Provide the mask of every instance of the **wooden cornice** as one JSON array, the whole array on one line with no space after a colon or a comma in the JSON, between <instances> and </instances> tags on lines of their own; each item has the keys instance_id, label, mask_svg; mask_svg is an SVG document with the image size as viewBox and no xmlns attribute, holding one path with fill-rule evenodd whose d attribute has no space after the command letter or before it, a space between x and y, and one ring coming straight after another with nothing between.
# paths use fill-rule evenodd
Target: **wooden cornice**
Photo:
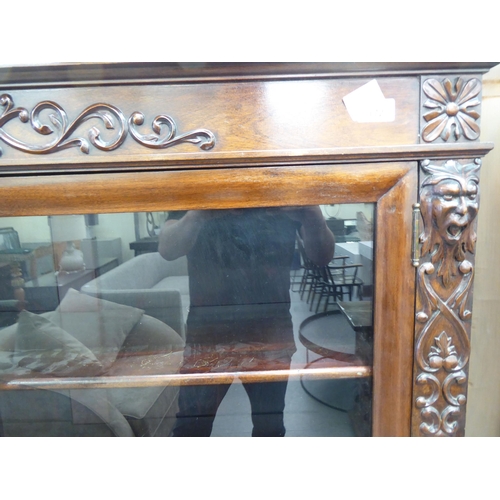
<instances>
[{"instance_id":1,"label":"wooden cornice","mask_svg":"<svg viewBox=\"0 0 500 500\"><path fill-rule=\"evenodd\" d=\"M433 74L468 73L482 74L486 72L498 63L490 62L434 62L430 63L416 62L349 62L335 63L331 62L283 63L211 63L134 62L126 63L63 63L35 66L24 66L0 67L0 87L9 88L41 87L48 86L109 85L176 82L181 83L196 83L210 81L229 81L310 78L328 78L358 76L400 76Z\"/></svg>"}]
</instances>

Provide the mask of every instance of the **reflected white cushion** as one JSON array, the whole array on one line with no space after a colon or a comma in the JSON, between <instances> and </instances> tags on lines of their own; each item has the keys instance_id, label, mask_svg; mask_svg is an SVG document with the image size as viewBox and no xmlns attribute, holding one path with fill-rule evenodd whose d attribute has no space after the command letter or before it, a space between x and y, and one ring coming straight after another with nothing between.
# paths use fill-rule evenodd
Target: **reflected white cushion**
<instances>
[{"instance_id":1,"label":"reflected white cushion","mask_svg":"<svg viewBox=\"0 0 500 500\"><path fill-rule=\"evenodd\" d=\"M79 292L71 288L55 311L46 315L54 323L69 333L91 351L106 369L113 364L127 336L144 314L143 310L96 298Z\"/></svg>"},{"instance_id":2,"label":"reflected white cushion","mask_svg":"<svg viewBox=\"0 0 500 500\"><path fill-rule=\"evenodd\" d=\"M46 318L23 310L19 315L15 343L15 349L12 359L15 365L34 371L60 376L79 375L93 376L103 372L103 366L89 349L65 331Z\"/></svg>"}]
</instances>

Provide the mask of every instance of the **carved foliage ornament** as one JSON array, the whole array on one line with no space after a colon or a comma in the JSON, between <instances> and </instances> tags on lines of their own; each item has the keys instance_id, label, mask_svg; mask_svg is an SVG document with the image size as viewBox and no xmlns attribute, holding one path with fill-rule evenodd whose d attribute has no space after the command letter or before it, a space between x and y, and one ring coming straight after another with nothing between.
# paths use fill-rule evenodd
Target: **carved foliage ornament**
<instances>
[{"instance_id":1,"label":"carved foliage ornament","mask_svg":"<svg viewBox=\"0 0 500 500\"><path fill-rule=\"evenodd\" d=\"M0 116L0 140L14 148L30 154L47 154L73 147L79 147L81 152L88 154L90 149L90 144L102 151L111 151L122 145L129 131L134 139L140 144L149 148L161 149L166 148L185 142L199 145L202 150L210 150L215 144L215 135L208 130L200 129L178 136L174 120L165 114L154 118L152 126L154 134L142 135L133 127L144 124L144 116L138 112L133 113L127 122L122 112L114 106L102 103L94 104L84 109L76 119L70 122L64 109L53 101L43 101L34 106L30 113L26 108L15 108L14 103L10 95L4 93L0 98L0 104L4 109ZM54 133L54 138L43 145L35 145L24 142L14 137L3 128L5 124L18 117L22 123L30 123L34 131L43 136L50 136ZM91 119L97 119L103 122L106 129L114 131L113 138L108 141L103 140L101 132L96 126L91 127L87 132L88 139L81 137L72 138L73 134L82 124ZM43 110L50 110L48 117L50 123L42 123L40 115Z\"/></svg>"},{"instance_id":2,"label":"carved foliage ornament","mask_svg":"<svg viewBox=\"0 0 500 500\"><path fill-rule=\"evenodd\" d=\"M471 109L481 104L478 96L481 90L481 83L476 77L465 82L460 76L453 82L447 78L441 81L434 79L427 79L423 85L423 92L428 98L422 106L431 110L422 116L427 123L424 127L422 133L423 141L432 142L439 138L446 142L453 136L457 141L462 135L469 140L476 140L480 134L480 129L477 123L480 115L476 110Z\"/></svg>"},{"instance_id":3,"label":"carved foliage ornament","mask_svg":"<svg viewBox=\"0 0 500 500\"><path fill-rule=\"evenodd\" d=\"M451 160L441 165L433 164L427 160L420 165L426 176L421 185L421 212L425 228L420 237L422 258L428 260L418 267L417 278L417 304L415 358L415 402L413 418L420 435L455 435L463 432L465 424L467 369L470 351L470 293L473 282L474 271L472 261L476 239L474 228L479 202L479 171L481 163L479 159L465 165Z\"/></svg>"}]
</instances>

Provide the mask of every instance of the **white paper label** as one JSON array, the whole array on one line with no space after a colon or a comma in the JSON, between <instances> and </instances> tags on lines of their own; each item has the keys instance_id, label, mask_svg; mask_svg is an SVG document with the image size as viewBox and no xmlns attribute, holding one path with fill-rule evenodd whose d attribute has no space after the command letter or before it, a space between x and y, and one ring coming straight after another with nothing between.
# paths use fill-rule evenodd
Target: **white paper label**
<instances>
[{"instance_id":1,"label":"white paper label","mask_svg":"<svg viewBox=\"0 0 500 500\"><path fill-rule=\"evenodd\" d=\"M342 99L350 116L353 121L362 123L385 122L391 122L395 120L395 100L390 98L386 100L376 80L371 81L350 93Z\"/></svg>"}]
</instances>

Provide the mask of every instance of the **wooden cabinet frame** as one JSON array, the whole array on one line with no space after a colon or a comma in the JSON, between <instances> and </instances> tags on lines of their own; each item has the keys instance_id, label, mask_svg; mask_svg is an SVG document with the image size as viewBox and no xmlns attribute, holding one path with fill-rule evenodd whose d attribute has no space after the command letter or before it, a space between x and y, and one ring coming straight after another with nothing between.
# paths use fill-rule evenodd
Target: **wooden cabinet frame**
<instances>
[{"instance_id":1,"label":"wooden cabinet frame","mask_svg":"<svg viewBox=\"0 0 500 500\"><path fill-rule=\"evenodd\" d=\"M393 145L389 134L383 146L360 143L326 148L327 135L353 124L334 122L313 147L262 149L262 137L251 140L247 150L238 152L241 143L221 140L223 152L204 157L202 152L179 154L175 148L157 155L150 151L130 156L119 151L110 153L109 159L99 152L94 163L86 157L78 164L79 155L59 152L53 155L23 154L16 151L10 160L0 159L0 216L46 215L275 206L344 203L376 203L374 319L373 403L373 436L464 435L465 394L445 390L447 373L458 373L453 365L440 379L434 365L418 363L417 358L439 353L442 365L445 355L429 340L425 340L427 353L418 352L421 332L434 337L442 333L430 331L422 312L426 307L421 284L416 277L431 257L422 254L421 260L412 263L412 251L420 232L415 228L414 205L427 195L425 179L432 175L427 166L434 163L443 173L432 182L461 177L452 168L475 163L493 147L463 136L451 143L441 137L423 142L426 122L422 117L425 111L414 108L422 102L423 83L435 76L473 74L472 80L491 66L472 64L440 67L408 65L371 67L316 66L317 72L308 73L306 65L259 66L225 67L233 72L228 77L218 65L209 66L205 73L190 76L171 65L170 70L155 66L160 73L156 80L146 80L140 65L131 66L134 77L120 81L115 94L126 101L128 85L160 85L161 89L173 84L186 84L187 91L180 99L187 104L208 85L227 84L235 94L227 97L236 106L237 88L261 82L302 81L319 84L341 78L339 85L349 89L373 77L387 77L389 86L394 85L400 99L411 102L404 109L409 134L415 140ZM11 81L6 84L21 96L24 88L33 89L40 95L56 88L61 96L73 89L89 88L98 94L101 86L117 85L117 80L56 81L60 68L44 69L34 80L23 74L19 81ZM255 111L262 105L260 120L239 116L237 108L231 120L249 119L254 130L272 112L257 98L248 109ZM442 284L442 279L436 293L444 305L456 282ZM463 342L455 348L456 357L468 358L468 343ZM208 111L196 115L200 125L217 111L211 104ZM471 334L469 313L456 321L463 323L466 334ZM448 345L452 345L457 326L448 326ZM440 423L449 414L458 415L448 428ZM434 315L448 314L439 303L434 309ZM467 261L472 267L471 247L466 247ZM460 266L462 262L456 255L450 265ZM439 403L449 396L455 404ZM427 232L437 232L436 227L426 227ZM253 95L252 87L245 87L245 92ZM203 141L211 140L206 129ZM424 388L426 382L439 388ZM318 119L316 125L320 128L325 122ZM42 82L40 74L52 79ZM465 360L463 375L467 379ZM104 68L113 75L112 67Z\"/></svg>"}]
</instances>

